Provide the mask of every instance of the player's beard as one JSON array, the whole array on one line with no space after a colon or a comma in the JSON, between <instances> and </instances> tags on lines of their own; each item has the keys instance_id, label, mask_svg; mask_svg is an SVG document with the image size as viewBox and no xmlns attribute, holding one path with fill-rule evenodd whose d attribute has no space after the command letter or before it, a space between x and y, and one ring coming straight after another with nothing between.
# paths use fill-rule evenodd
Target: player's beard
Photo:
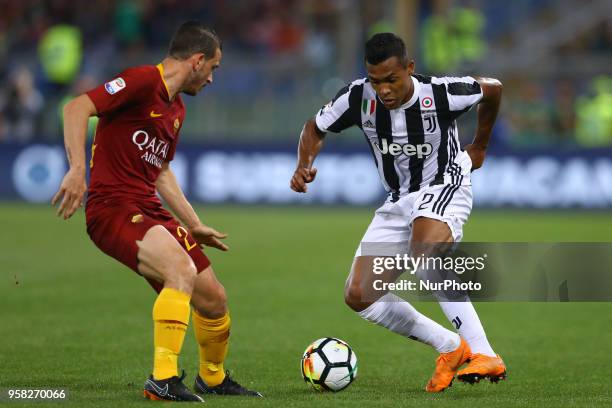
<instances>
[{"instance_id":1,"label":"player's beard","mask_svg":"<svg viewBox=\"0 0 612 408\"><path fill-rule=\"evenodd\" d=\"M201 82L197 79L199 79L197 73L191 73L186 79L181 89L181 92L191 96L196 96L200 88Z\"/></svg>"},{"instance_id":2,"label":"player's beard","mask_svg":"<svg viewBox=\"0 0 612 408\"><path fill-rule=\"evenodd\" d=\"M206 86L206 82L203 83L199 81L195 80L194 81L187 85L183 91L186 94L191 96L195 96Z\"/></svg>"},{"instance_id":3,"label":"player's beard","mask_svg":"<svg viewBox=\"0 0 612 408\"><path fill-rule=\"evenodd\" d=\"M192 96L196 96L199 91L201 88L195 83L191 83L184 87L183 92L188 95Z\"/></svg>"},{"instance_id":4,"label":"player's beard","mask_svg":"<svg viewBox=\"0 0 612 408\"><path fill-rule=\"evenodd\" d=\"M183 90L184 93L191 96L195 96L197 95L197 91L193 89L188 89L190 88Z\"/></svg>"}]
</instances>

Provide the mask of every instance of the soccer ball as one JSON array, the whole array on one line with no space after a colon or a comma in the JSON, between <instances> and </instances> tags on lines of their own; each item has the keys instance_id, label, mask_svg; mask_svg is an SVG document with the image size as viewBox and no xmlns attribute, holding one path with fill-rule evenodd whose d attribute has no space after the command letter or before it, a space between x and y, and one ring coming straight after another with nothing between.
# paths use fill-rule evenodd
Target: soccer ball
<instances>
[{"instance_id":1,"label":"soccer ball","mask_svg":"<svg viewBox=\"0 0 612 408\"><path fill-rule=\"evenodd\" d=\"M353 382L357 375L357 357L348 344L340 339L328 337L316 340L308 346L303 355L301 361L301 369L304 381L311 384L315 390L336 392L345 388Z\"/></svg>"}]
</instances>

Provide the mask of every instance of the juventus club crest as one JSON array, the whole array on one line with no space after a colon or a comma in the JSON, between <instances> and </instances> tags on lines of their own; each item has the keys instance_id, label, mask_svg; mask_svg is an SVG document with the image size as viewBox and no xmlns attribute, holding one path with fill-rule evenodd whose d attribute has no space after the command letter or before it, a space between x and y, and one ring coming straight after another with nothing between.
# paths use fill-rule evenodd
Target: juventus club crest
<instances>
[{"instance_id":1,"label":"juventus club crest","mask_svg":"<svg viewBox=\"0 0 612 408\"><path fill-rule=\"evenodd\" d=\"M424 124L425 124L424 129L426 133L433 133L436 131L437 127L437 123L435 113L430 113L432 114L427 114L423 116Z\"/></svg>"}]
</instances>

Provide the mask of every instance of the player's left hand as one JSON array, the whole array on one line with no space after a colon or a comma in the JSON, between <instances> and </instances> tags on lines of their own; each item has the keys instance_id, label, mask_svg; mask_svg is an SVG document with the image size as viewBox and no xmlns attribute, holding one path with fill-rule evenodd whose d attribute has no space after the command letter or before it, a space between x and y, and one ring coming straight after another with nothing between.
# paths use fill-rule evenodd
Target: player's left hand
<instances>
[{"instance_id":1,"label":"player's left hand","mask_svg":"<svg viewBox=\"0 0 612 408\"><path fill-rule=\"evenodd\" d=\"M466 145L464 149L471 159L472 163L472 171L473 171L479 168L483 165L486 154L486 149L479 146L472 144L468 144L470 145Z\"/></svg>"},{"instance_id":2,"label":"player's left hand","mask_svg":"<svg viewBox=\"0 0 612 408\"><path fill-rule=\"evenodd\" d=\"M190 229L190 233L193 237L200 245L205 246L213 247L223 251L228 251L229 247L219 240L227 238L227 234L218 231L211 227L202 224Z\"/></svg>"},{"instance_id":3,"label":"player's left hand","mask_svg":"<svg viewBox=\"0 0 612 408\"><path fill-rule=\"evenodd\" d=\"M53 207L61 200L60 206L57 211L57 216L62 216L64 220L68 219L76 212L78 208L82 207L84 202L84 198L87 188L85 176L85 171L75 168L71 168L64 177L62 181L59 189L52 199L51 204Z\"/></svg>"}]
</instances>

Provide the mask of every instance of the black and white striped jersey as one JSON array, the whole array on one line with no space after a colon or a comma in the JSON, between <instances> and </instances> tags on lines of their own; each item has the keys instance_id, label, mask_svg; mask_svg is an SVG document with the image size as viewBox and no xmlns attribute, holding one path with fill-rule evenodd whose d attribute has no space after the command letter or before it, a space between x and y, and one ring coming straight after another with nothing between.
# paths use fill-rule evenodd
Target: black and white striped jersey
<instances>
[{"instance_id":1,"label":"black and white striped jersey","mask_svg":"<svg viewBox=\"0 0 612 408\"><path fill-rule=\"evenodd\" d=\"M401 196L418 190L425 186L445 183L454 184L470 184L470 178L462 175L461 167L468 159L466 153L460 150L456 119L482 99L482 91L478 82L472 77L431 77L414 74L412 78L414 91L410 100L396 109L388 110L378 98L367 78L357 80L341 90L334 99L316 114L316 125L321 131L339 132L354 125L361 128L371 148L382 183L387 191Z\"/></svg>"}]
</instances>

